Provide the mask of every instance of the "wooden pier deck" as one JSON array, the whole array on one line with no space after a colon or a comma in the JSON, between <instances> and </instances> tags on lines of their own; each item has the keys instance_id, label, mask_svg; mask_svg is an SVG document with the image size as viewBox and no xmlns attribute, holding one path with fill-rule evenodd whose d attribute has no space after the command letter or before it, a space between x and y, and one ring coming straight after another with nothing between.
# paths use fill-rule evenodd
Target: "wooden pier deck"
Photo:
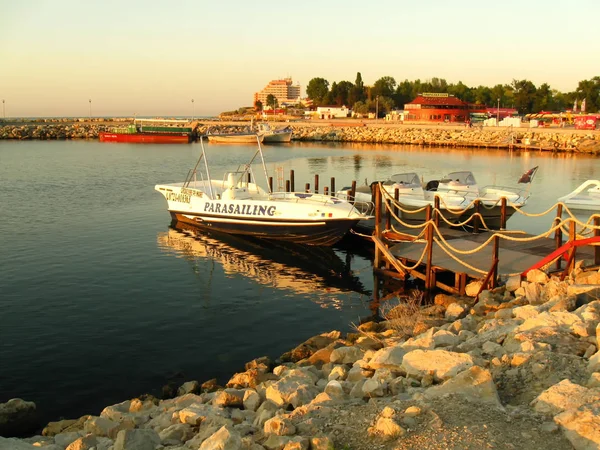
<instances>
[{"instance_id":1,"label":"wooden pier deck","mask_svg":"<svg viewBox=\"0 0 600 450\"><path fill-rule=\"evenodd\" d=\"M549 272L558 272L564 278L579 260L587 267L600 265L600 215L594 215L592 223L588 224L585 236L577 235L579 224L568 211L567 218L562 219L563 207L557 204L552 237L528 234L518 231L492 231L474 232L457 228L438 228L435 219L440 210L430 205L427 212L428 219L420 229L405 227L395 219L390 220L389 205L387 213L381 213L381 191L375 194L375 215L372 239L375 245L374 271L384 275L402 278L409 276L424 280L426 290L439 288L453 294L464 295L466 286L470 280L483 280L482 289L495 287L500 278L515 275L524 276L527 271L533 268L542 268Z\"/></svg>"}]
</instances>

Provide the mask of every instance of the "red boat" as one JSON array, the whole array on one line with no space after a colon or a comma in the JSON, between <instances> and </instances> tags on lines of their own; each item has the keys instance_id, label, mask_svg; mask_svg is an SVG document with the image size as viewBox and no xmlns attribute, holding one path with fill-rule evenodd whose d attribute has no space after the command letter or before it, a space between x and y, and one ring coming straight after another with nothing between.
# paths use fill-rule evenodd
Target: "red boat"
<instances>
[{"instance_id":1,"label":"red boat","mask_svg":"<svg viewBox=\"0 0 600 450\"><path fill-rule=\"evenodd\" d=\"M99 132L99 138L100 142L152 143L190 143L192 139L192 135L189 133L162 133L142 132L132 133L134 134L111 132Z\"/></svg>"}]
</instances>

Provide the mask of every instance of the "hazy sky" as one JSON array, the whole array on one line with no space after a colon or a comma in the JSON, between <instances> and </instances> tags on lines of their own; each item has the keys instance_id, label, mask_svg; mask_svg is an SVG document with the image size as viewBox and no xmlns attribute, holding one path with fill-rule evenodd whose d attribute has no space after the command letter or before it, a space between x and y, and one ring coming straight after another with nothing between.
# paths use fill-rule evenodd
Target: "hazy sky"
<instances>
[{"instance_id":1,"label":"hazy sky","mask_svg":"<svg viewBox=\"0 0 600 450\"><path fill-rule=\"evenodd\" d=\"M576 90L578 81L600 75L600 1L514 0L493 1L479 0L420 0L411 2L399 0L343 1L321 0L288 1L284 0L155 1L76 0L0 0L0 98L5 100L6 116L88 116L90 98L93 115L192 115L210 115L252 104L254 92L262 89L270 80L290 76L301 84L303 96L309 79L320 76L330 81L354 80L359 70L366 85L385 75L398 80L445 78L449 83L461 81L468 86L510 84L513 79L528 79L538 86L545 82L562 93Z\"/></svg>"}]
</instances>

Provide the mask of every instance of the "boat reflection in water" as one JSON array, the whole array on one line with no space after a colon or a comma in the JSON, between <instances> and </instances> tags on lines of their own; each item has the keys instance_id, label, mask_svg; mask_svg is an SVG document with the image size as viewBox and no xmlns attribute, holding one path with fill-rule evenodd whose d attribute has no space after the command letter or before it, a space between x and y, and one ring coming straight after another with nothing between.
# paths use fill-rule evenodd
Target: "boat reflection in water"
<instances>
[{"instance_id":1,"label":"boat reflection in water","mask_svg":"<svg viewBox=\"0 0 600 450\"><path fill-rule=\"evenodd\" d=\"M350 269L350 257L343 261L334 248L306 246L262 240L203 230L182 222L173 222L168 231L159 233L157 237L158 247L165 251L172 252L191 261L203 259L221 264L225 273L245 276L260 284L300 294L355 292L370 297L371 292L364 287L361 281ZM341 308L341 303L330 298L322 301L315 299L322 307L332 307Z\"/></svg>"}]
</instances>

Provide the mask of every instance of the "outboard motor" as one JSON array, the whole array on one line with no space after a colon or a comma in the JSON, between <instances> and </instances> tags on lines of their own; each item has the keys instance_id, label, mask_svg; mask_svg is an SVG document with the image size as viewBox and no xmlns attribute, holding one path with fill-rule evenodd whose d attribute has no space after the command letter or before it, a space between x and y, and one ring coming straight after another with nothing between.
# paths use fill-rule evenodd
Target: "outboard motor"
<instances>
[{"instance_id":1,"label":"outboard motor","mask_svg":"<svg viewBox=\"0 0 600 450\"><path fill-rule=\"evenodd\" d=\"M431 180L427 182L426 187L426 191L437 191L438 189L439 184L439 180Z\"/></svg>"}]
</instances>

